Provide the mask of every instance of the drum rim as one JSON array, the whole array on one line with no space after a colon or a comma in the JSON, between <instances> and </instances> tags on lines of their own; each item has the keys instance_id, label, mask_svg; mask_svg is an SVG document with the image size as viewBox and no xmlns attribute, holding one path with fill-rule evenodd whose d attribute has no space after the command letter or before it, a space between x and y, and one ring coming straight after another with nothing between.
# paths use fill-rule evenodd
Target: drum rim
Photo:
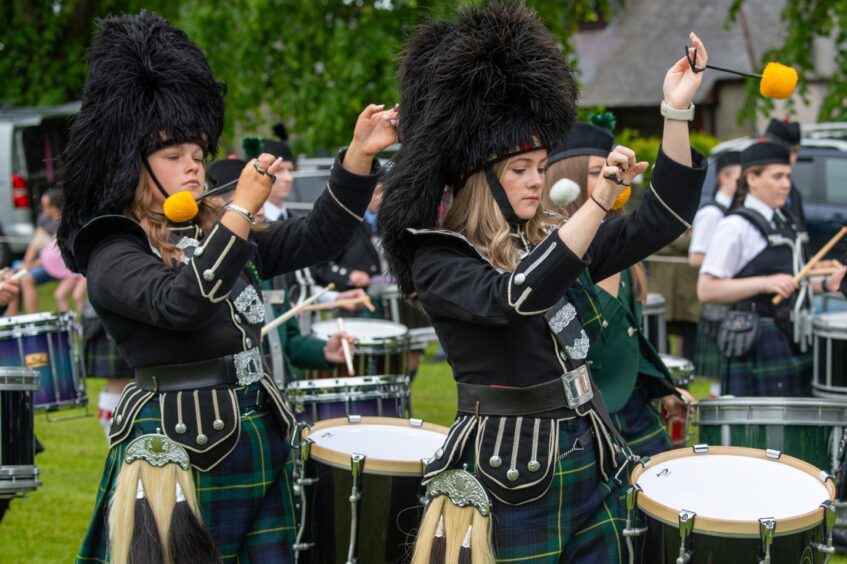
<instances>
[{"instance_id":1,"label":"drum rim","mask_svg":"<svg viewBox=\"0 0 847 564\"><path fill-rule=\"evenodd\" d=\"M723 397L704 399L698 401L696 406L713 406L718 407L725 406L742 406L761 407L774 406L801 407L810 406L832 408L847 409L847 396L842 400L835 398L797 397L784 397L739 396L735 397Z\"/></svg>"},{"instance_id":2,"label":"drum rim","mask_svg":"<svg viewBox=\"0 0 847 564\"><path fill-rule=\"evenodd\" d=\"M410 385L409 377L405 375L367 375L365 376L356 376L336 378L324 378L297 380L293 381L286 385L286 392L289 388L300 391L314 389L314 390L325 389L340 388L357 385L366 385L370 386L377 385ZM368 379L379 379L376 381L365 381ZM323 383L318 386L312 383ZM330 383L336 383L334 386Z\"/></svg>"},{"instance_id":3,"label":"drum rim","mask_svg":"<svg viewBox=\"0 0 847 564\"><path fill-rule=\"evenodd\" d=\"M342 318L345 324L352 323L364 323L376 325L381 324L395 325L398 329L403 328L400 334L377 338L372 338L364 340L358 337L354 346L354 348L362 346L385 345L386 343L399 342L402 344L408 339L409 333L408 327L402 324L390 320L348 317ZM332 325L338 322L334 320L329 320L312 323L310 331L313 337L325 340L322 336L318 335L316 331L317 327L325 325ZM337 333L337 325L331 333ZM392 350L384 351L386 352L403 352ZM362 350L361 352L374 352L370 351Z\"/></svg>"},{"instance_id":4,"label":"drum rim","mask_svg":"<svg viewBox=\"0 0 847 564\"><path fill-rule=\"evenodd\" d=\"M637 465L630 475L630 483L635 485L648 466L681 458L713 454L751 457L786 464L804 472L820 481L829 494L829 501L835 501L835 487L834 482L829 475L812 465L795 457L783 454L777 459L769 458L765 450L744 447L722 446L710 446L707 453L695 453L693 448L682 448L664 452L651 457L647 465ZM708 535L759 538L759 520L738 520L722 519L697 515L694 520L693 532ZM775 536L786 536L820 526L823 520L823 508L819 507L809 512L777 520ZM638 508L647 515L669 525L677 527L680 508L673 508L655 501L641 490L637 497ZM821 475L826 475L827 479L821 481Z\"/></svg>"},{"instance_id":5,"label":"drum rim","mask_svg":"<svg viewBox=\"0 0 847 564\"><path fill-rule=\"evenodd\" d=\"M844 327L834 326L826 322L831 319L836 319L843 318L847 325L847 311L840 311L838 312L825 312L814 315L812 321L812 326L813 330L818 328L826 330L834 330L843 329L847 330L847 326Z\"/></svg>"},{"instance_id":6,"label":"drum rim","mask_svg":"<svg viewBox=\"0 0 847 564\"><path fill-rule=\"evenodd\" d=\"M21 367L2 366L0 369L0 392L5 391L36 391L40 389L40 374L38 371ZM8 377L19 381L9 383L5 381Z\"/></svg>"},{"instance_id":7,"label":"drum rim","mask_svg":"<svg viewBox=\"0 0 847 564\"><path fill-rule=\"evenodd\" d=\"M317 421L310 427L304 427L301 433L301 440L309 443L309 457L317 461L338 468L350 470L351 466L351 455L322 446L308 439L309 435L328 427L355 425L375 425L409 427L431 431L443 435L445 442L450 428L441 425L425 422L413 427L410 422L414 419L405 419L389 417L365 416L352 423L348 417L328 419ZM423 466L421 461L401 461L371 457L366 457L362 472L366 474L398 476L423 476Z\"/></svg>"}]
</instances>

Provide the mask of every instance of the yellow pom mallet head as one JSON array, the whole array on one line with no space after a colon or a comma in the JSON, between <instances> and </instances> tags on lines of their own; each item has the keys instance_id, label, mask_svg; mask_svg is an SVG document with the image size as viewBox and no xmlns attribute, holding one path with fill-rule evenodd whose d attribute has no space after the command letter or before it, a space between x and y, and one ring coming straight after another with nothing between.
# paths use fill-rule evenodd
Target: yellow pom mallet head
<instances>
[{"instance_id":1,"label":"yellow pom mallet head","mask_svg":"<svg viewBox=\"0 0 847 564\"><path fill-rule=\"evenodd\" d=\"M709 64L698 68L696 64L697 50L686 45L685 50L687 59L693 72L697 73L702 72L707 68L746 77L760 79L760 91L763 96L778 99L788 98L795 90L798 80L798 73L794 68L777 62L771 62L767 64L762 75L725 68Z\"/></svg>"},{"instance_id":2,"label":"yellow pom mallet head","mask_svg":"<svg viewBox=\"0 0 847 564\"><path fill-rule=\"evenodd\" d=\"M632 191L630 186L626 186L616 198L611 207L612 210L619 210L623 208L629 200L631 196Z\"/></svg>"},{"instance_id":3,"label":"yellow pom mallet head","mask_svg":"<svg viewBox=\"0 0 847 564\"><path fill-rule=\"evenodd\" d=\"M199 207L191 191L183 190L168 196L163 205L163 211L166 218L173 223L184 223L190 221L196 217L199 211Z\"/></svg>"}]
</instances>

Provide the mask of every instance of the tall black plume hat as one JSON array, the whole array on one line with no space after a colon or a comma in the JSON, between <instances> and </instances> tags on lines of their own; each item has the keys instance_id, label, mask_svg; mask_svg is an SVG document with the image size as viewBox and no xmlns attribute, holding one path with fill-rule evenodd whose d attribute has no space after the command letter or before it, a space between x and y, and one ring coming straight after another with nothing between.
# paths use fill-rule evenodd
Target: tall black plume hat
<instances>
[{"instance_id":1,"label":"tall black plume hat","mask_svg":"<svg viewBox=\"0 0 847 564\"><path fill-rule=\"evenodd\" d=\"M491 186L491 165L516 154L552 146L555 141L566 138L574 123L577 90L572 73L554 38L535 12L517 0L498 0L461 9L454 20L434 20L421 25L407 40L399 72L401 98L399 132L401 148L392 158L393 164L384 179L384 197L379 217L383 234L383 244L393 273L403 293L408 295L414 291L408 254L403 241L408 228L431 228L436 226L438 210L445 186L457 191L472 173L487 170ZM502 202L498 200L502 212L509 218ZM497 200L496 188L492 186L492 192Z\"/></svg>"},{"instance_id":2,"label":"tall black plume hat","mask_svg":"<svg viewBox=\"0 0 847 564\"><path fill-rule=\"evenodd\" d=\"M63 182L65 204L57 239L65 261L74 271L86 267L75 262L72 249L73 238L86 223L98 216L122 214L132 201L145 159L150 153L170 145L188 142L198 143L207 155L216 153L224 119L224 85L215 80L204 53L180 30L161 17L143 11L137 15L109 17L99 21L99 30L88 52L89 72L83 93L81 110L71 126L67 145L63 157Z\"/></svg>"}]
</instances>

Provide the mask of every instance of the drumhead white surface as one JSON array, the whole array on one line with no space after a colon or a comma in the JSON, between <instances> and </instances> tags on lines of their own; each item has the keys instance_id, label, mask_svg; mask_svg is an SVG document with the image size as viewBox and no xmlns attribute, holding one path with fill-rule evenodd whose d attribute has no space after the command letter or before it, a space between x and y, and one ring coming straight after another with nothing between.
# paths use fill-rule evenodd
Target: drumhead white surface
<instances>
[{"instance_id":1,"label":"drumhead white surface","mask_svg":"<svg viewBox=\"0 0 847 564\"><path fill-rule=\"evenodd\" d=\"M404 337L408 332L407 326L389 321L356 319L344 319L345 332L357 338L359 342L365 344L387 339ZM333 320L317 322L312 325L312 333L317 337L326 340L339 331L337 322Z\"/></svg>"},{"instance_id":2,"label":"drumhead white surface","mask_svg":"<svg viewBox=\"0 0 847 564\"><path fill-rule=\"evenodd\" d=\"M813 511L829 498L828 491L818 479L789 465L773 460L757 459L751 457L711 454L673 459L646 468L637 481L646 496L655 501L676 510L690 510L701 516L724 520L757 520L764 517L779 519L793 517Z\"/></svg>"},{"instance_id":3,"label":"drumhead white surface","mask_svg":"<svg viewBox=\"0 0 847 564\"><path fill-rule=\"evenodd\" d=\"M387 460L413 462L432 457L435 452L445 441L447 435L421 428L368 424L361 424L329 427L315 431L309 438L323 448L347 454L360 454L370 457Z\"/></svg>"}]
</instances>

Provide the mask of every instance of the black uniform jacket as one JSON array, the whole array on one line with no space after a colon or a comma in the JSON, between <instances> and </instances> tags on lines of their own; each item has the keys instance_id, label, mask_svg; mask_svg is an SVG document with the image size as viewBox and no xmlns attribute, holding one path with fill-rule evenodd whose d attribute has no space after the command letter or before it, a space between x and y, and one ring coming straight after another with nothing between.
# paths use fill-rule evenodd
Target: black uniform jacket
<instances>
[{"instance_id":1,"label":"black uniform jacket","mask_svg":"<svg viewBox=\"0 0 847 564\"><path fill-rule=\"evenodd\" d=\"M334 283L339 291L355 288L349 282L349 277L352 271L357 270L365 272L371 277L381 274L380 257L372 241L372 231L366 223L362 222L354 231L345 249L331 260L314 265L311 269L313 275L318 283L324 285Z\"/></svg>"},{"instance_id":2,"label":"black uniform jacket","mask_svg":"<svg viewBox=\"0 0 847 564\"><path fill-rule=\"evenodd\" d=\"M259 282L245 270L250 260L263 279L312 264L335 255L343 248L362 219L377 180L376 175L358 176L341 167L342 152L333 166L327 187L308 216L272 223L267 230L253 232L249 241L238 237L218 222L194 249L193 255L176 268L167 267L153 250L142 229L132 220L110 216L95 219L85 227L75 241L74 251L86 271L91 303L129 365L134 368L156 365L193 362L247 351L261 344L260 330L264 320ZM105 234L97 222L112 224Z\"/></svg>"},{"instance_id":3,"label":"black uniform jacket","mask_svg":"<svg viewBox=\"0 0 847 564\"><path fill-rule=\"evenodd\" d=\"M494 267L461 235L446 230L412 230L413 235L407 238L410 252L414 252L413 275L418 298L429 316L442 344L457 381L470 384L521 387L548 382L561 376L565 370L564 358L543 314L558 303L583 269L588 268L593 279L601 280L634 264L670 243L688 228L697 210L707 163L701 155L692 150L693 167L684 166L670 159L660 149L652 177L652 183L639 208L632 213L612 218L602 223L586 256L582 259L571 252L554 231L522 260L513 272L504 272Z\"/></svg>"}]
</instances>

